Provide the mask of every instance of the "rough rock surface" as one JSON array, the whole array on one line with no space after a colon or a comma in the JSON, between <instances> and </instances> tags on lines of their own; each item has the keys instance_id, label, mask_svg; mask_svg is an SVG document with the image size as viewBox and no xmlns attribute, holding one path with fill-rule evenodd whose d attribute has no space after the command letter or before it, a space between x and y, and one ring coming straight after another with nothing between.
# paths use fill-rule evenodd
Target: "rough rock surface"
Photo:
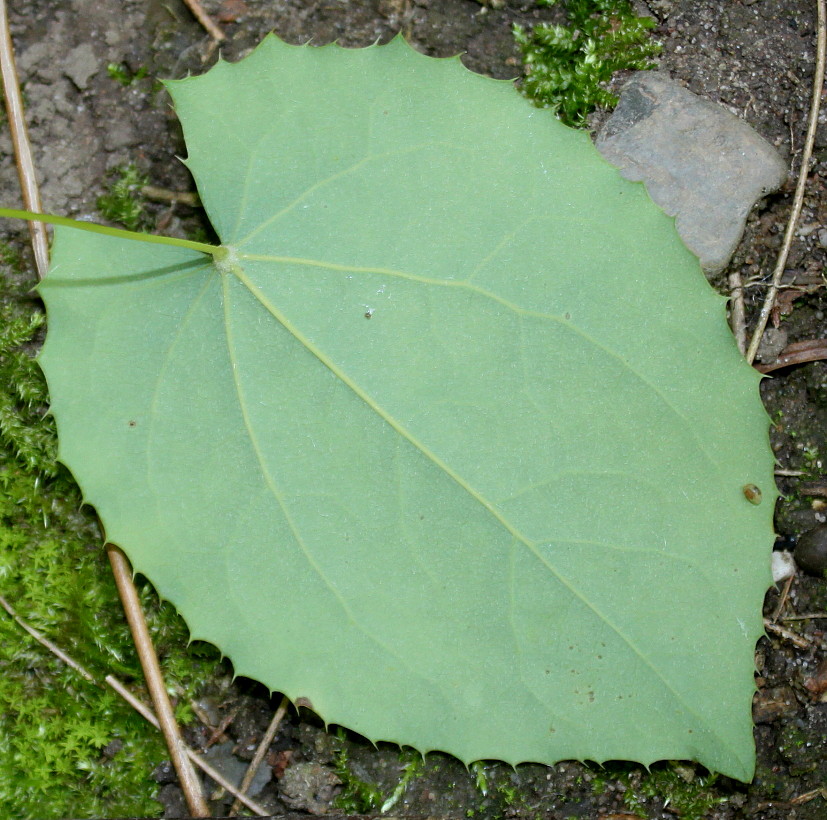
<instances>
[{"instance_id":1,"label":"rough rock surface","mask_svg":"<svg viewBox=\"0 0 827 820\"><path fill-rule=\"evenodd\" d=\"M711 274L720 272L728 263L742 236L747 216L756 201L781 186L787 177L786 165L776 150L745 122L718 105L697 96L661 72L637 72L624 86L617 109L600 130L596 144L604 157L618 167L627 179L644 182L652 198L669 214L676 217L677 228L686 245L698 256L705 271Z\"/></svg>"},{"instance_id":2,"label":"rough rock surface","mask_svg":"<svg viewBox=\"0 0 827 820\"><path fill-rule=\"evenodd\" d=\"M66 63L63 68L63 72L75 85L81 91L86 90L90 78L100 69L100 62L90 44L85 43L76 47L68 54Z\"/></svg>"},{"instance_id":3,"label":"rough rock surface","mask_svg":"<svg viewBox=\"0 0 827 820\"><path fill-rule=\"evenodd\" d=\"M239 786L247 770L247 765L233 754L235 745L231 740L211 747L202 755L210 764L216 770L235 786ZM247 789L247 794L251 797L257 796L269 781L271 777L271 770L267 765L258 769L255 776Z\"/></svg>"}]
</instances>

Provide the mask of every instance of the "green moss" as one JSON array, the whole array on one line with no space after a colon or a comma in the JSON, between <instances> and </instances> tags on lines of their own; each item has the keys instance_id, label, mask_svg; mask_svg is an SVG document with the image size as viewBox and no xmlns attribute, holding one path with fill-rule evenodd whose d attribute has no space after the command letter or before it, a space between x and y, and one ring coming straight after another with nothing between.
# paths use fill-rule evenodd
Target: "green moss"
<instances>
[{"instance_id":1,"label":"green moss","mask_svg":"<svg viewBox=\"0 0 827 820\"><path fill-rule=\"evenodd\" d=\"M539 106L551 109L563 122L575 127L584 127L589 114L598 107L611 108L617 103L617 97L605 88L614 73L621 70L641 70L653 67L652 58L661 52L661 46L649 38L654 22L651 18L635 16L629 0L566 0L567 25L538 24L529 31L515 24L514 36L522 52L525 76L522 91ZM558 0L538 0L538 6L554 6Z\"/></svg>"},{"instance_id":2,"label":"green moss","mask_svg":"<svg viewBox=\"0 0 827 820\"><path fill-rule=\"evenodd\" d=\"M648 772L635 768L620 780L625 783L624 802L629 810L646 816L652 800L660 800L664 808L686 820L706 820L715 806L725 803L729 798L719 793L714 787L718 775L699 776L693 766L676 762L654 765Z\"/></svg>"},{"instance_id":3,"label":"green moss","mask_svg":"<svg viewBox=\"0 0 827 820\"><path fill-rule=\"evenodd\" d=\"M801 728L793 723L787 723L781 727L777 742L777 746L779 753L788 764L790 777L798 777L816 770L820 762L821 750L817 748L819 744Z\"/></svg>"},{"instance_id":4,"label":"green moss","mask_svg":"<svg viewBox=\"0 0 827 820\"><path fill-rule=\"evenodd\" d=\"M518 776L514 771L509 772L506 768L499 767L496 787L493 795L496 815L506 817L512 816L525 817L531 817L531 808L529 804L527 791L519 785Z\"/></svg>"},{"instance_id":5,"label":"green moss","mask_svg":"<svg viewBox=\"0 0 827 820\"><path fill-rule=\"evenodd\" d=\"M402 764L402 775L396 786L388 797L382 804L379 811L384 814L394 807L405 794L410 783L415 779L421 776L424 771L424 759L419 753L413 750L406 750L400 756L400 761Z\"/></svg>"},{"instance_id":6,"label":"green moss","mask_svg":"<svg viewBox=\"0 0 827 820\"><path fill-rule=\"evenodd\" d=\"M145 66L141 66L134 72L124 63L113 63L107 64L107 72L111 78L126 88L147 76L148 70Z\"/></svg>"},{"instance_id":7,"label":"green moss","mask_svg":"<svg viewBox=\"0 0 827 820\"><path fill-rule=\"evenodd\" d=\"M140 191L149 180L131 163L111 169L109 173L109 181L107 193L98 198L96 205L98 210L106 220L121 224L129 230L140 230L148 227L148 219L143 198Z\"/></svg>"},{"instance_id":8,"label":"green moss","mask_svg":"<svg viewBox=\"0 0 827 820\"><path fill-rule=\"evenodd\" d=\"M351 767L347 748L344 743L345 733L340 729L337 734L338 739L343 742L342 747L336 752L334 763L335 772L342 782L342 790L332 803L334 807L345 813L352 814L364 814L379 811L383 803L383 795L380 789L374 784L361 779L355 774Z\"/></svg>"},{"instance_id":9,"label":"green moss","mask_svg":"<svg viewBox=\"0 0 827 820\"><path fill-rule=\"evenodd\" d=\"M514 805L518 800L519 793L517 787L513 785L507 785L503 784L498 787L497 792L505 806L510 807Z\"/></svg>"},{"instance_id":10,"label":"green moss","mask_svg":"<svg viewBox=\"0 0 827 820\"><path fill-rule=\"evenodd\" d=\"M594 795L598 796L603 794L607 790L609 777L602 771L596 771L593 776L591 782L591 790Z\"/></svg>"},{"instance_id":11,"label":"green moss","mask_svg":"<svg viewBox=\"0 0 827 820\"><path fill-rule=\"evenodd\" d=\"M485 764L481 761L475 761L470 765L470 769L474 776L475 784L476 789L484 796L487 796L489 788L487 774L485 770Z\"/></svg>"},{"instance_id":12,"label":"green moss","mask_svg":"<svg viewBox=\"0 0 827 820\"><path fill-rule=\"evenodd\" d=\"M0 594L31 624L101 679L113 672L142 696L142 677L93 515L82 507L80 492L66 471L57 462L54 424L47 412L47 388L33 357L45 322L38 303L25 286L10 285L25 278L8 249L0 247ZM158 733L108 688L99 688L62 663L0 610L0 819L124 816L152 816L160 813L152 771L167 755ZM161 605L148 585L138 588L169 685L182 705L193 696L199 682L214 671L218 653L197 644L187 650L187 630L170 605Z\"/></svg>"}]
</instances>

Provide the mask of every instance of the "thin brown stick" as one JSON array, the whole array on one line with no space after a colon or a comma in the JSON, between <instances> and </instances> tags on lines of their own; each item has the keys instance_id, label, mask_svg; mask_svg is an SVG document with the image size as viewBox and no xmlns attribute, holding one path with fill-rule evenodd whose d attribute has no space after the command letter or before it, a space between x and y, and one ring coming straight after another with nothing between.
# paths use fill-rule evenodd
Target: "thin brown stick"
<instances>
[{"instance_id":1,"label":"thin brown stick","mask_svg":"<svg viewBox=\"0 0 827 820\"><path fill-rule=\"evenodd\" d=\"M117 586L157 717L190 812L193 817L210 817L210 812L203 795L200 782L184 749L184 745L164 683L157 657L132 578L131 568L125 555L119 548L107 543L106 548Z\"/></svg>"},{"instance_id":2,"label":"thin brown stick","mask_svg":"<svg viewBox=\"0 0 827 820\"><path fill-rule=\"evenodd\" d=\"M6 107L24 206L26 210L41 213L42 209L25 119L24 111L14 57L13 46L10 34L5 0L0 0L0 70L4 91ZM49 266L48 239L45 223L40 222L28 222L29 230L38 276L41 280L45 276Z\"/></svg>"},{"instance_id":3,"label":"thin brown stick","mask_svg":"<svg viewBox=\"0 0 827 820\"><path fill-rule=\"evenodd\" d=\"M809 802L819 796L823 799L827 800L827 788L821 787L799 795L790 800L790 805L797 806Z\"/></svg>"},{"instance_id":4,"label":"thin brown stick","mask_svg":"<svg viewBox=\"0 0 827 820\"><path fill-rule=\"evenodd\" d=\"M244 805L259 816L269 816L270 813L227 780L198 754L185 745L184 750L191 761L220 786L235 797L237 802ZM160 730L160 725L157 718L150 708L137 698L114 676L108 675L105 679L106 683L115 691L149 722Z\"/></svg>"},{"instance_id":5,"label":"thin brown stick","mask_svg":"<svg viewBox=\"0 0 827 820\"><path fill-rule=\"evenodd\" d=\"M212 729L212 733L205 743L201 742L202 749L209 749L215 743L219 741L224 742L228 739L221 727L213 728L208 715L201 707L198 702L190 701L190 707L196 716L205 727Z\"/></svg>"},{"instance_id":6,"label":"thin brown stick","mask_svg":"<svg viewBox=\"0 0 827 820\"><path fill-rule=\"evenodd\" d=\"M744 291L740 271L735 270L729 273L728 282L730 290L730 319L731 327L737 343L739 350L743 356L746 350L746 325Z\"/></svg>"},{"instance_id":7,"label":"thin brown stick","mask_svg":"<svg viewBox=\"0 0 827 820\"><path fill-rule=\"evenodd\" d=\"M764 626L767 632L770 632L790 642L800 649L809 649L812 642L800 634L774 623L765 618L764 621Z\"/></svg>"},{"instance_id":8,"label":"thin brown stick","mask_svg":"<svg viewBox=\"0 0 827 820\"><path fill-rule=\"evenodd\" d=\"M208 748L221 739L226 740L226 736L224 733L235 718L242 706L239 702L220 722L219 724L212 732L206 743L206 747ZM209 722L204 724L209 726Z\"/></svg>"},{"instance_id":9,"label":"thin brown stick","mask_svg":"<svg viewBox=\"0 0 827 820\"><path fill-rule=\"evenodd\" d=\"M0 595L0 604L22 629L53 654L87 680L97 686L102 686L90 672L23 619L5 598ZM269 813L254 801L244 795L189 747L185 747L186 755L209 776L246 806L261 816L265 816ZM160 726L154 713L149 707L131 693L124 684L112 675L107 675L104 682L109 686L150 723L160 731Z\"/></svg>"},{"instance_id":10,"label":"thin brown stick","mask_svg":"<svg viewBox=\"0 0 827 820\"><path fill-rule=\"evenodd\" d=\"M803 482L799 485L798 490L801 495L805 495L809 497L819 498L823 499L827 498L827 482L823 481L816 481L812 482Z\"/></svg>"},{"instance_id":11,"label":"thin brown stick","mask_svg":"<svg viewBox=\"0 0 827 820\"><path fill-rule=\"evenodd\" d=\"M200 207L200 200L196 192L184 191L175 191L150 185L144 185L140 190L141 194L150 200L168 203L172 205L181 204L191 207Z\"/></svg>"},{"instance_id":12,"label":"thin brown stick","mask_svg":"<svg viewBox=\"0 0 827 820\"><path fill-rule=\"evenodd\" d=\"M825 75L825 51L827 51L827 13L825 9L825 0L816 0L817 12L817 54L813 85L813 92L806 137L802 152L800 170L792 207L780 253L776 265L770 287L766 295L746 356L747 361L752 364L754 360L770 314L774 305L801 211L810 168L810 163L819 113L820 101Z\"/></svg>"},{"instance_id":13,"label":"thin brown stick","mask_svg":"<svg viewBox=\"0 0 827 820\"><path fill-rule=\"evenodd\" d=\"M163 682L161 671L138 599L128 562L122 552L113 546L107 546L107 551L133 638L167 745L190 811L194 817L208 817L210 813L202 793L200 783L187 755L183 751L184 745ZM9 27L5 0L0 0L0 69L23 198L26 210L37 212L43 211L27 132ZM40 222L29 222L38 278L44 278L49 266L48 242L44 224Z\"/></svg>"},{"instance_id":14,"label":"thin brown stick","mask_svg":"<svg viewBox=\"0 0 827 820\"><path fill-rule=\"evenodd\" d=\"M13 619L31 636L48 650L90 682L97 683L89 672L44 636L37 630L21 618L4 597L0 596L0 604Z\"/></svg>"},{"instance_id":15,"label":"thin brown stick","mask_svg":"<svg viewBox=\"0 0 827 820\"><path fill-rule=\"evenodd\" d=\"M220 42L225 40L226 36L223 32L204 10L199 1L200 0L183 0L196 19L215 41Z\"/></svg>"},{"instance_id":16,"label":"thin brown stick","mask_svg":"<svg viewBox=\"0 0 827 820\"><path fill-rule=\"evenodd\" d=\"M272 742L289 706L289 699L284 695L281 701L246 771L239 788L241 792L246 794ZM237 796L228 814L235 817L240 807L240 800Z\"/></svg>"},{"instance_id":17,"label":"thin brown stick","mask_svg":"<svg viewBox=\"0 0 827 820\"><path fill-rule=\"evenodd\" d=\"M773 623L777 622L782 611L787 602L790 590L795 576L791 575L786 581L783 588L777 604L769 620Z\"/></svg>"},{"instance_id":18,"label":"thin brown stick","mask_svg":"<svg viewBox=\"0 0 827 820\"><path fill-rule=\"evenodd\" d=\"M754 365L758 371L766 374L779 369L800 364L827 359L827 339L814 339L794 343L787 346L778 356L775 362L766 364Z\"/></svg>"}]
</instances>

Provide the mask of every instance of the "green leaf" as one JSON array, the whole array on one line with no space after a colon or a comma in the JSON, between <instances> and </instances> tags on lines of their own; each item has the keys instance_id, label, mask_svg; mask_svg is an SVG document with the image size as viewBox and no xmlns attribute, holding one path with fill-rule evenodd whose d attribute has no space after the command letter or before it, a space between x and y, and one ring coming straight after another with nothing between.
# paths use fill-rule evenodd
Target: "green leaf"
<instances>
[{"instance_id":1,"label":"green leaf","mask_svg":"<svg viewBox=\"0 0 827 820\"><path fill-rule=\"evenodd\" d=\"M725 323L724 300L710 289L668 217L600 158L587 138L532 107L508 85L469 73L458 61L424 58L401 41L361 50L289 46L270 36L248 59L169 85L189 146L188 164L224 249L216 255L58 228L52 270L42 286L50 330L42 357L60 436L60 454L101 516L107 534L182 612L196 637L215 642L237 670L295 698L308 698L322 717L368 736L460 756L523 761L689 758L743 780L753 772L750 702L772 532L773 462L756 374L741 358ZM763 504L754 507L742 494L747 482L763 489Z\"/></svg>"}]
</instances>

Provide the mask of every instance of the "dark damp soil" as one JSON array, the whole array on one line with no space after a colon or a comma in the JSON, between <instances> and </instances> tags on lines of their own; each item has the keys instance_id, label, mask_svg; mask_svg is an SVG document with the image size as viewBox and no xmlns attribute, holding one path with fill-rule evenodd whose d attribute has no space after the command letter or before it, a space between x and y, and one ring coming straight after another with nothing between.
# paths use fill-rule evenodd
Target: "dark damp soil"
<instances>
[{"instance_id":1,"label":"dark damp soil","mask_svg":"<svg viewBox=\"0 0 827 820\"><path fill-rule=\"evenodd\" d=\"M630 764L594 766L565 762L552 767L490 765L469 771L448 756L430 755L411 777L393 812L441 817L652 818L692 817L818 820L827 816L824 788L827 778L827 704L821 703L813 677L824 658L827 593L824 580L798 573L779 611L780 591L767 594L766 613L787 631L762 639L757 649L758 691L755 708L758 770L752 785L716 778L693 764L659 764L649 772ZM208 69L219 52L180 0L30 0L12 4L11 19L45 209L52 212L100 219L95 207L113 168L134 162L154 186L175 191L191 191L193 181L176 157L185 153L180 130L158 77L176 78ZM659 65L693 91L722 104L751 124L781 151L795 180L805 133L815 49L815 4L806 0L653 0L636 6L657 19L656 36L665 46ZM228 38L220 50L228 61L243 57L270 30L289 42L365 46L402 32L420 50L435 57L461 53L468 68L498 78L517 78L521 64L510 26L554 18L560 11L510 0L498 9L467 0L206 0L204 8L218 19ZM376 810L366 783L388 798L414 759L393 746L375 747L352 734L328 732L310 712L290 712L266 760L277 777L289 766L305 778L272 779L257 799L273 812L331 809L329 799L338 794L350 811ZM762 387L780 469L779 546L791 548L800 534L825 521L824 502L810 486L824 479L827 451L827 362L815 362L779 371ZM823 276L827 242L827 122L818 131L814 165L798 231L784 277L785 291L771 328L774 346L827 337L827 304ZM792 200L794 181L756 207L732 264L747 282L748 321L754 318L773 268ZM231 683L229 666L220 677L204 681L201 714L214 723L237 710L224 732L246 760L276 705L261 687L244 679ZM179 235L209 229L197 208L148 201L148 227ZM10 141L4 129L0 135L0 202L19 202ZM179 790L162 768L156 774L167 817L185 814ZM22 247L26 237L16 226L2 226L5 237ZM109 75L110 63L127 79L140 77L126 86ZM197 727L188 731L196 747L209 732ZM228 800L212 805L217 817L227 812ZM793 616L818 612L823 617L790 621Z\"/></svg>"}]
</instances>

